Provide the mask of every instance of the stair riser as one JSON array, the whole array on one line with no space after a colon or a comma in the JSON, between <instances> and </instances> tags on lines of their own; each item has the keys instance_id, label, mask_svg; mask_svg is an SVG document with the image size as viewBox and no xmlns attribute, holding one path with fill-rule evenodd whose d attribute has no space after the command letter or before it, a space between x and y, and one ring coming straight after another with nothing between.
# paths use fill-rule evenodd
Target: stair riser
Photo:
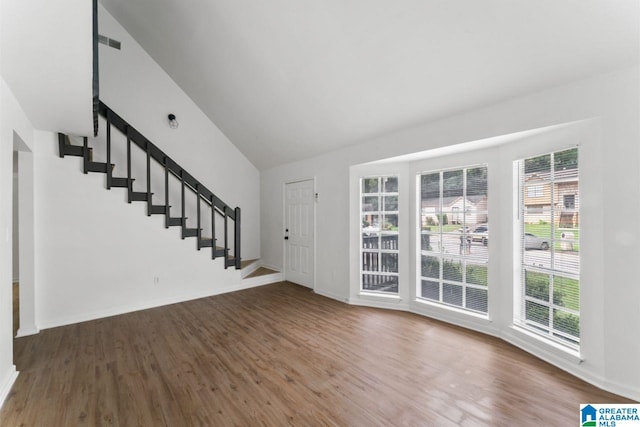
<instances>
[{"instance_id":1,"label":"stair riser","mask_svg":"<svg viewBox=\"0 0 640 427\"><path fill-rule=\"evenodd\" d=\"M198 249L199 251L202 247L203 248L213 247L213 240L209 239L199 239L198 242Z\"/></svg>"},{"instance_id":2,"label":"stair riser","mask_svg":"<svg viewBox=\"0 0 640 427\"><path fill-rule=\"evenodd\" d=\"M184 221L183 220L182 218L169 218L169 219L166 224L167 227L176 226L182 226Z\"/></svg>"},{"instance_id":3,"label":"stair riser","mask_svg":"<svg viewBox=\"0 0 640 427\"><path fill-rule=\"evenodd\" d=\"M71 156L84 157L84 147L80 146L71 145L65 144L63 147L63 154Z\"/></svg>"},{"instance_id":4,"label":"stair riser","mask_svg":"<svg viewBox=\"0 0 640 427\"><path fill-rule=\"evenodd\" d=\"M198 235L198 233L196 229L183 229L182 232L182 238L184 239L188 237L197 237Z\"/></svg>"},{"instance_id":5,"label":"stair riser","mask_svg":"<svg viewBox=\"0 0 640 427\"><path fill-rule=\"evenodd\" d=\"M150 215L156 214L160 214L165 215L166 213L166 206L158 205L154 205L153 207L152 205L148 213Z\"/></svg>"},{"instance_id":6,"label":"stair riser","mask_svg":"<svg viewBox=\"0 0 640 427\"><path fill-rule=\"evenodd\" d=\"M93 162L89 162L87 166L87 171L90 172L103 173L107 173L108 167L109 166L105 163ZM115 166L114 164L110 164L112 170Z\"/></svg>"},{"instance_id":7,"label":"stair riser","mask_svg":"<svg viewBox=\"0 0 640 427\"><path fill-rule=\"evenodd\" d=\"M129 188L129 183L131 183L132 184L135 179L122 178L118 177L112 177L111 184L112 187L127 188Z\"/></svg>"},{"instance_id":8,"label":"stair riser","mask_svg":"<svg viewBox=\"0 0 640 427\"><path fill-rule=\"evenodd\" d=\"M148 201L148 198L147 193L136 192L132 192L134 193L131 193L131 201Z\"/></svg>"}]
</instances>

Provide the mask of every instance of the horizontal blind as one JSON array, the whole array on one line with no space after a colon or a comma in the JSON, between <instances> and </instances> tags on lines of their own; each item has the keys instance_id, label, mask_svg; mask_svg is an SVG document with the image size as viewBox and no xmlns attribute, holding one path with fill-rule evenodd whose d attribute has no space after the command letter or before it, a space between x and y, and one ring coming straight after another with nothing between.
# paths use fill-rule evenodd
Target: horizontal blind
<instances>
[{"instance_id":1,"label":"horizontal blind","mask_svg":"<svg viewBox=\"0 0 640 427\"><path fill-rule=\"evenodd\" d=\"M488 210L488 171L485 165L448 170L432 171L419 175L420 185L419 207L421 263L418 267L418 297L439 304L485 314L488 312L488 276L487 271L489 235Z\"/></svg>"},{"instance_id":2,"label":"horizontal blind","mask_svg":"<svg viewBox=\"0 0 640 427\"><path fill-rule=\"evenodd\" d=\"M579 242L580 228L579 205L580 201L579 184L578 148L565 150L520 160L519 165L520 217L521 279L519 307L515 307L516 323L547 338L573 348L578 348L580 341L580 269Z\"/></svg>"}]
</instances>

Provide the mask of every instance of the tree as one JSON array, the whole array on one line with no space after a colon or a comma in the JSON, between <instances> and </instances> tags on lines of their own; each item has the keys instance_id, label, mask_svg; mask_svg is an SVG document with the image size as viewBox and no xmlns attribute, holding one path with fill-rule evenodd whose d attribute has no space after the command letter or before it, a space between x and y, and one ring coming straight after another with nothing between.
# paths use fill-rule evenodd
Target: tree
<instances>
[{"instance_id":1,"label":"tree","mask_svg":"<svg viewBox=\"0 0 640 427\"><path fill-rule=\"evenodd\" d=\"M551 156L553 155L553 159L554 170L559 170L576 169L578 166L578 148L573 148L563 151L530 158L525 160L525 173L543 172L550 172L551 164Z\"/></svg>"},{"instance_id":2,"label":"tree","mask_svg":"<svg viewBox=\"0 0 640 427\"><path fill-rule=\"evenodd\" d=\"M557 170L576 169L578 166L578 149L576 148L565 150L565 151L554 153L554 169Z\"/></svg>"}]
</instances>

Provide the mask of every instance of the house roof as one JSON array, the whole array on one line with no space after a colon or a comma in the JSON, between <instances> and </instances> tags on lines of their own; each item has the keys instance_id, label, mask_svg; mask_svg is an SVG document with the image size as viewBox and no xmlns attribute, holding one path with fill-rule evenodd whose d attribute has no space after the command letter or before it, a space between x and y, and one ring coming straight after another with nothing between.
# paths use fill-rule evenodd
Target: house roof
<instances>
[{"instance_id":1,"label":"house roof","mask_svg":"<svg viewBox=\"0 0 640 427\"><path fill-rule=\"evenodd\" d=\"M442 197L442 204L445 209L455 206L458 202L462 202L462 196L454 196L450 197ZM467 202L474 206L483 201L487 201L487 197L483 195L478 195L474 196L467 196ZM427 199L422 199L422 207L439 207L438 199L432 198Z\"/></svg>"},{"instance_id":2,"label":"house roof","mask_svg":"<svg viewBox=\"0 0 640 427\"><path fill-rule=\"evenodd\" d=\"M578 168L570 168L572 169L558 170L554 171L554 182L563 181L570 182L579 180ZM551 179L551 172L532 172L534 173L525 174L525 181L528 182L538 182L538 181L542 183L547 182Z\"/></svg>"},{"instance_id":3,"label":"house roof","mask_svg":"<svg viewBox=\"0 0 640 427\"><path fill-rule=\"evenodd\" d=\"M412 126L638 63L640 2L636 0L608 0L509 2L498 0L445 2L433 0L402 0L394 2L379 0L272 1L264 2L212 0L187 4L171 0L100 0L107 9L202 110L259 169L306 158L405 127Z\"/></svg>"}]
</instances>

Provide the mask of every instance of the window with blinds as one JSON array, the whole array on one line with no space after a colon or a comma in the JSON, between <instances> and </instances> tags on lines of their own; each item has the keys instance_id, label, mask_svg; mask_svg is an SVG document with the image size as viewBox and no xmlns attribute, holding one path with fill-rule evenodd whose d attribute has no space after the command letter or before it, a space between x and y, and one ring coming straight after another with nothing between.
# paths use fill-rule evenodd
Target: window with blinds
<instances>
[{"instance_id":1,"label":"window with blinds","mask_svg":"<svg viewBox=\"0 0 640 427\"><path fill-rule=\"evenodd\" d=\"M451 170L433 171L419 175L419 200L421 265L418 266L418 297L433 302L479 313L487 314L488 308L488 276L487 271L489 236L487 166L476 166Z\"/></svg>"},{"instance_id":2,"label":"window with blinds","mask_svg":"<svg viewBox=\"0 0 640 427\"><path fill-rule=\"evenodd\" d=\"M514 311L516 323L529 330L575 349L579 348L580 338L580 240L578 148L565 150L520 160L517 164L519 187L519 206L521 257L520 299Z\"/></svg>"},{"instance_id":3,"label":"window with blinds","mask_svg":"<svg viewBox=\"0 0 640 427\"><path fill-rule=\"evenodd\" d=\"M399 214L398 197L398 176L378 176L362 178L361 183L361 290L371 292L398 293L399 276L398 261L399 256L398 243L399 234L398 227Z\"/></svg>"}]
</instances>

